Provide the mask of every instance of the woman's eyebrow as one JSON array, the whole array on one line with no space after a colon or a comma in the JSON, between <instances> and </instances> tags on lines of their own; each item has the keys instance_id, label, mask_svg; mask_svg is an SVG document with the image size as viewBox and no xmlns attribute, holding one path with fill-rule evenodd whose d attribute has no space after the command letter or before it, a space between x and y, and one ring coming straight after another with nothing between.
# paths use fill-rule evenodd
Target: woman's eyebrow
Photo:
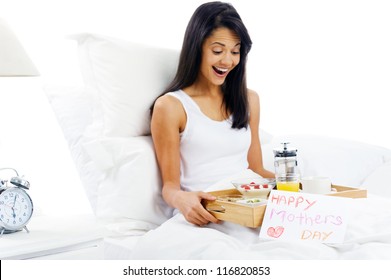
<instances>
[{"instance_id":1,"label":"woman's eyebrow","mask_svg":"<svg viewBox=\"0 0 391 280\"><path fill-rule=\"evenodd\" d=\"M211 43L211 45L217 44L218 45L225 47L226 45L220 42L216 42L218 41ZM241 42L238 42L234 47L241 45Z\"/></svg>"}]
</instances>

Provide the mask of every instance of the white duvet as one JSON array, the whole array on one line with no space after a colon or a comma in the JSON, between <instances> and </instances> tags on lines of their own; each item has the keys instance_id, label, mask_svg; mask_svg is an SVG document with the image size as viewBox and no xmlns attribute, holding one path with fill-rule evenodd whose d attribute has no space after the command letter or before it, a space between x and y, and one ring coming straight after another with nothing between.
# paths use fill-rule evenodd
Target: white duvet
<instances>
[{"instance_id":1,"label":"white duvet","mask_svg":"<svg viewBox=\"0 0 391 280\"><path fill-rule=\"evenodd\" d=\"M133 249L132 258L137 259L269 259L279 259L283 260L296 259L391 259L391 200L370 194L368 198L354 199L352 203L352 213L343 244L330 245L307 241L287 242L272 240L260 240L259 235L260 228L252 229L228 222L200 227L189 224L180 212L156 229L149 232L142 237Z\"/></svg>"}]
</instances>

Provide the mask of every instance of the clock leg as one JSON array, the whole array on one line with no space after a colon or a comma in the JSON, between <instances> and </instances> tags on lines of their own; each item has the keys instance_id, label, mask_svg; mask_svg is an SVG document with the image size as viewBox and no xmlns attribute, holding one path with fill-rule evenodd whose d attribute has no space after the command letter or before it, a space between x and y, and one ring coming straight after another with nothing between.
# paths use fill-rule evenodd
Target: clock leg
<instances>
[{"instance_id":1,"label":"clock leg","mask_svg":"<svg viewBox=\"0 0 391 280\"><path fill-rule=\"evenodd\" d=\"M2 228L0 233L0 237L4 234L8 234L16 232L21 231L21 229L15 230L8 230L4 228ZM28 231L26 227L26 231L29 232L29 229Z\"/></svg>"}]
</instances>

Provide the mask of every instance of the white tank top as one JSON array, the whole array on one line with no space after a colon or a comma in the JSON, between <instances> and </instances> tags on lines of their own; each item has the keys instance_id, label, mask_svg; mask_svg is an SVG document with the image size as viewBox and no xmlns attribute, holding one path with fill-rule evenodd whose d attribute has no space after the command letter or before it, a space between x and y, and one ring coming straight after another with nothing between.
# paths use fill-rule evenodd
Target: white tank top
<instances>
[{"instance_id":1,"label":"white tank top","mask_svg":"<svg viewBox=\"0 0 391 280\"><path fill-rule=\"evenodd\" d=\"M232 122L232 118L222 121L215 121L206 116L201 110L196 102L188 95L183 90L167 93L167 94L175 97L180 100L187 116L187 122L185 128L180 136L180 166L181 170L180 177L182 189L190 191L202 191L211 185L232 175L248 168L247 154L251 141L251 135L250 128L235 129L231 128Z\"/></svg>"}]
</instances>

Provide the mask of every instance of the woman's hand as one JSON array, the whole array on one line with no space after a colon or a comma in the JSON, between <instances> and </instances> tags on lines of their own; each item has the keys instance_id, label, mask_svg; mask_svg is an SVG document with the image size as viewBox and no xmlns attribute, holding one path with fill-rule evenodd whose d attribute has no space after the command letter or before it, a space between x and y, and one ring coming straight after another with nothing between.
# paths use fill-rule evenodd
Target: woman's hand
<instances>
[{"instance_id":1,"label":"woman's hand","mask_svg":"<svg viewBox=\"0 0 391 280\"><path fill-rule=\"evenodd\" d=\"M219 221L205 209L201 203L201 199L213 200L217 199L215 197L207 193L203 192L189 192L180 190L176 192L173 198L173 203L178 210L183 214L187 221L193 224L200 226L206 225L210 222L214 223L218 223Z\"/></svg>"}]
</instances>

